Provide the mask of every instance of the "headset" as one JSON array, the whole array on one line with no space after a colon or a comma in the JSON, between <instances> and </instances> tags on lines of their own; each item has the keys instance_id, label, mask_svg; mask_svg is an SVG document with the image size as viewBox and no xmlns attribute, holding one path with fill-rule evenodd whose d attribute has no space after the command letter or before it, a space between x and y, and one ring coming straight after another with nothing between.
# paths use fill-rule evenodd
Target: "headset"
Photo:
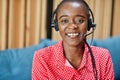
<instances>
[{"instance_id":1,"label":"headset","mask_svg":"<svg viewBox=\"0 0 120 80\"><path fill-rule=\"evenodd\" d=\"M85 37L93 33L96 27L96 24L94 22L94 18L93 13L89 6L84 0L80 0L82 3L83 1L84 6L85 4L87 8L88 8L90 17L89 16L87 29L89 32L92 27L92 31L90 33L86 34L84 34L84 38ZM53 11L51 23L51 27L54 27L56 31L59 31L58 22L56 14L59 7L63 2L64 4L64 1L70 1L68 0L62 0L58 5L54 12ZM86 40L85 38L84 41L87 46L89 50L92 62L92 65L94 74L95 80L98 80L98 76L95 62L94 56L92 51L89 45Z\"/></svg>"},{"instance_id":2,"label":"headset","mask_svg":"<svg viewBox=\"0 0 120 80\"><path fill-rule=\"evenodd\" d=\"M91 28L95 28L92 30L95 30L96 26L96 24L94 22L94 18L92 10L90 8L87 3L83 0L81 0L87 7L89 11L90 16L91 14L91 19L89 16L87 29L89 32ZM52 27L54 27L57 32L59 30L57 17L56 14L59 7L64 1L70 1L68 0L62 0L58 5L56 9L54 11L52 15L51 26ZM93 32L92 31L92 33L93 33Z\"/></svg>"}]
</instances>

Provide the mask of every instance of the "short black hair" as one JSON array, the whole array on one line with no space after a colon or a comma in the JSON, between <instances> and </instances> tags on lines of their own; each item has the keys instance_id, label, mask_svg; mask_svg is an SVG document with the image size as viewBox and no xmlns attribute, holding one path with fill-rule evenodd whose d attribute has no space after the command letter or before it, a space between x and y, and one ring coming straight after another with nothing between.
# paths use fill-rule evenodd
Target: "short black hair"
<instances>
[{"instance_id":1,"label":"short black hair","mask_svg":"<svg viewBox=\"0 0 120 80\"><path fill-rule=\"evenodd\" d=\"M52 22L54 22L54 20L57 21L57 14L59 13L57 13L61 5L66 2L76 2L80 3L85 7L88 12L88 17L89 19L91 15L92 19L93 24L94 22L94 16L92 11L89 6L85 0L62 0L58 5L56 9L54 11L52 15Z\"/></svg>"},{"instance_id":2,"label":"short black hair","mask_svg":"<svg viewBox=\"0 0 120 80\"><path fill-rule=\"evenodd\" d=\"M67 2L74 2L81 3L83 6L88 12L88 18L90 16L89 11L91 10L88 4L83 0L62 0L58 5L54 12L57 16L60 6L64 3Z\"/></svg>"}]
</instances>

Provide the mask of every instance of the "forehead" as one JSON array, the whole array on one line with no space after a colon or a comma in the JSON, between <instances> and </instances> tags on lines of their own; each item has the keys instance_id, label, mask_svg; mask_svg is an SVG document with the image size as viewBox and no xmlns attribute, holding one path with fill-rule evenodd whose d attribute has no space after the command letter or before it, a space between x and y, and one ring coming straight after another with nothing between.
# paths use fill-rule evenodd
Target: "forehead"
<instances>
[{"instance_id":1,"label":"forehead","mask_svg":"<svg viewBox=\"0 0 120 80\"><path fill-rule=\"evenodd\" d=\"M79 2L63 2L59 7L57 11L57 16L64 15L81 15L88 16L88 9L87 8L83 3Z\"/></svg>"}]
</instances>

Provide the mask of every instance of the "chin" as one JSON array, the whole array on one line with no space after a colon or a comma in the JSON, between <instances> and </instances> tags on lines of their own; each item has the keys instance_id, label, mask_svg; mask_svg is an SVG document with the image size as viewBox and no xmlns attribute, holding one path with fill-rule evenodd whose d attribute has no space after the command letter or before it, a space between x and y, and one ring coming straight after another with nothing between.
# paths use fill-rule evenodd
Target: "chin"
<instances>
[{"instance_id":1,"label":"chin","mask_svg":"<svg viewBox=\"0 0 120 80\"><path fill-rule=\"evenodd\" d=\"M83 44L83 39L79 39L81 40L66 40L65 43L66 44L70 46L77 46L81 44L82 42Z\"/></svg>"}]
</instances>

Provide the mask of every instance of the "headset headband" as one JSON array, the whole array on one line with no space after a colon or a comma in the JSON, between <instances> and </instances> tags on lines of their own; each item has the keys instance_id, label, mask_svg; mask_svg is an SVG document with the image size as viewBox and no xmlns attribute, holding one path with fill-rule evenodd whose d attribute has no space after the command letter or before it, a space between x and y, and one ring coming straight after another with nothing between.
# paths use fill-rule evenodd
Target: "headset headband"
<instances>
[{"instance_id":1,"label":"headset headband","mask_svg":"<svg viewBox=\"0 0 120 80\"><path fill-rule=\"evenodd\" d=\"M65 2L66 1L79 1L83 2L89 11L89 15L91 15L91 19L89 16L88 23L88 32L92 26L94 29L96 26L96 24L94 24L94 16L92 11L87 3L83 0L62 0L58 5L54 12L53 11L51 23L51 27L55 27L55 30L58 31L59 30L58 25L57 16L56 15L57 11L61 4Z\"/></svg>"}]
</instances>

